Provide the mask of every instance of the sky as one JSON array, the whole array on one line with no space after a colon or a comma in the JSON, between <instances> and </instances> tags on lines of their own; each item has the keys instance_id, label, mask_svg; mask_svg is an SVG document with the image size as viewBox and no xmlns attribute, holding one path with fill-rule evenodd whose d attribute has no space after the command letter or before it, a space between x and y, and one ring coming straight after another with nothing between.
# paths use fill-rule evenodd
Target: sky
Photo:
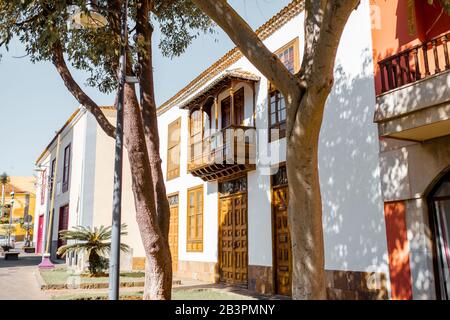
<instances>
[{"instance_id":1,"label":"sky","mask_svg":"<svg viewBox=\"0 0 450 320\"><path fill-rule=\"evenodd\" d=\"M0 62L0 119L1 123L0 144L2 148L0 152L0 173L6 172L11 176L34 175L34 163L40 154L79 104L66 89L61 79L51 63L47 62L40 62L33 65L24 54L23 44L16 40L10 46L8 51L2 48L0 52L3 56ZM154 55L155 94L158 106L166 101L229 50L233 48L233 44L226 34L217 27L215 34L202 35L196 39L183 55L172 60L163 56L157 48L159 40L159 33L155 32L154 39L155 48ZM290 2L290 0L229 0L229 2L248 23L255 29L261 25ZM82 72L74 70L72 75L98 105L111 105L114 100L113 94L109 95L102 94L94 88L83 86L87 75Z\"/></svg>"}]
</instances>

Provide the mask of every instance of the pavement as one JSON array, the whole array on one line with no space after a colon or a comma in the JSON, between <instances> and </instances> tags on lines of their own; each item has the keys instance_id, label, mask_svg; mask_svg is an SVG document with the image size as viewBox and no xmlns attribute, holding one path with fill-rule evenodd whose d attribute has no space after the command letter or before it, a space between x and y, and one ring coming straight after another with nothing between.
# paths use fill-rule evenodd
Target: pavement
<instances>
[{"instance_id":1,"label":"pavement","mask_svg":"<svg viewBox=\"0 0 450 320\"><path fill-rule=\"evenodd\" d=\"M0 300L47 300L57 295L87 293L85 292L93 293L108 292L104 289L96 290L48 290L44 291L40 290L39 284L35 273L38 272L37 266L41 261L41 255L29 254L21 252L18 260L5 260L3 256L0 256ZM241 287L229 286L221 284L212 284L190 279L178 279L182 281L172 287L175 289L210 289L242 295L260 300L273 299L286 299L286 297L278 296L269 296L257 294ZM142 288L133 287L131 288L121 288L121 292L136 292L144 289Z\"/></svg>"},{"instance_id":2,"label":"pavement","mask_svg":"<svg viewBox=\"0 0 450 320\"><path fill-rule=\"evenodd\" d=\"M35 272L37 272L37 266L41 261L41 257L33 254L28 254L20 253L19 260L5 260L4 257L0 257L0 300L45 300L50 298L45 293L40 290L38 283L36 280Z\"/></svg>"}]
</instances>

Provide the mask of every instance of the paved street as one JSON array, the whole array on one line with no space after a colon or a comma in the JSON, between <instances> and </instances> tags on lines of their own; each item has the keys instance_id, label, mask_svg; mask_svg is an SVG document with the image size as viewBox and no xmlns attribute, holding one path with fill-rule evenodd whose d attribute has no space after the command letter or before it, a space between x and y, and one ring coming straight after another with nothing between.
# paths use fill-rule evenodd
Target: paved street
<instances>
[{"instance_id":1,"label":"paved street","mask_svg":"<svg viewBox=\"0 0 450 320\"><path fill-rule=\"evenodd\" d=\"M21 253L18 261L8 261L3 258L5 257L0 257L0 300L43 300L47 299L46 295L40 290L34 273L37 271L37 266L41 260L40 256L28 255Z\"/></svg>"}]
</instances>

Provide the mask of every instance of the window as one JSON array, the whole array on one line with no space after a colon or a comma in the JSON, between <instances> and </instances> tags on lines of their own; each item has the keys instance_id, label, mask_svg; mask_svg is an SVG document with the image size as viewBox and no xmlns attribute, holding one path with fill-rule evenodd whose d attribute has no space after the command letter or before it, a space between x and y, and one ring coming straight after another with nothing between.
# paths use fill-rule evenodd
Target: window
<instances>
[{"instance_id":1,"label":"window","mask_svg":"<svg viewBox=\"0 0 450 320\"><path fill-rule=\"evenodd\" d=\"M281 93L273 85L269 83L269 127L270 133L269 135L270 141L283 138L286 136L286 109L285 100ZM274 53L280 58L280 59L289 71L292 73L298 72L299 68L299 40L296 38L285 46Z\"/></svg>"},{"instance_id":2,"label":"window","mask_svg":"<svg viewBox=\"0 0 450 320\"><path fill-rule=\"evenodd\" d=\"M269 95L269 99L270 107L269 105L270 115L270 141L275 141L273 140L284 138L286 135L286 107L284 98L280 91L276 90L270 91Z\"/></svg>"},{"instance_id":3,"label":"window","mask_svg":"<svg viewBox=\"0 0 450 320\"><path fill-rule=\"evenodd\" d=\"M234 124L238 126L243 125L244 125L245 109L245 107L244 88L240 88L234 95L234 109L235 120Z\"/></svg>"},{"instance_id":4,"label":"window","mask_svg":"<svg viewBox=\"0 0 450 320\"><path fill-rule=\"evenodd\" d=\"M188 197L187 220L187 251L192 252L203 252L203 186L199 186L188 190Z\"/></svg>"},{"instance_id":5,"label":"window","mask_svg":"<svg viewBox=\"0 0 450 320\"><path fill-rule=\"evenodd\" d=\"M69 182L70 168L71 144L70 146L70 144L65 148L64 153L64 160L63 175L62 192L64 192L68 191Z\"/></svg>"},{"instance_id":6,"label":"window","mask_svg":"<svg viewBox=\"0 0 450 320\"><path fill-rule=\"evenodd\" d=\"M168 129L168 146L167 167L167 180L171 180L180 176L180 132L181 118L178 118L177 120L169 124Z\"/></svg>"},{"instance_id":7,"label":"window","mask_svg":"<svg viewBox=\"0 0 450 320\"><path fill-rule=\"evenodd\" d=\"M203 115L201 110L194 110L190 117L190 162L196 163L201 160L203 150L202 143L203 136L202 128L203 126L202 121L203 121L202 117Z\"/></svg>"},{"instance_id":8,"label":"window","mask_svg":"<svg viewBox=\"0 0 450 320\"><path fill-rule=\"evenodd\" d=\"M53 191L54 179L56 174L55 170L56 164L56 158L52 160L50 169L49 184L50 185L49 192L50 197L52 197Z\"/></svg>"}]
</instances>

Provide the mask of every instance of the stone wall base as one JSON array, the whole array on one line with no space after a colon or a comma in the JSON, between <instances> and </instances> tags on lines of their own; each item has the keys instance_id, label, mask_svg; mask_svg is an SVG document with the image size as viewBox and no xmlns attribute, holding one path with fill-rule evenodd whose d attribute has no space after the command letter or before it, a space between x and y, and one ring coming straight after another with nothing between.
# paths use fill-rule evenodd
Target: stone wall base
<instances>
[{"instance_id":1,"label":"stone wall base","mask_svg":"<svg viewBox=\"0 0 450 320\"><path fill-rule=\"evenodd\" d=\"M274 294L275 290L273 282L273 271L272 267L267 266L263 266L249 265L248 268L248 289L263 294Z\"/></svg>"},{"instance_id":2,"label":"stone wall base","mask_svg":"<svg viewBox=\"0 0 450 320\"><path fill-rule=\"evenodd\" d=\"M388 299L388 294L386 276L384 273L372 272L347 271L331 270L326 270L326 275L327 297L330 300L384 300Z\"/></svg>"},{"instance_id":3,"label":"stone wall base","mask_svg":"<svg viewBox=\"0 0 450 320\"><path fill-rule=\"evenodd\" d=\"M332 270L326 270L327 299L332 300L383 300L388 299L388 294L386 276L384 273L370 272L346 271ZM275 289L273 271L272 267L264 266L254 266L250 265L248 268L248 289L258 293L271 295L276 293Z\"/></svg>"},{"instance_id":4,"label":"stone wall base","mask_svg":"<svg viewBox=\"0 0 450 320\"><path fill-rule=\"evenodd\" d=\"M208 282L214 283L218 283L218 264L214 262L185 261L180 260L178 263L178 271L174 274L178 277L184 279L190 279Z\"/></svg>"}]
</instances>

